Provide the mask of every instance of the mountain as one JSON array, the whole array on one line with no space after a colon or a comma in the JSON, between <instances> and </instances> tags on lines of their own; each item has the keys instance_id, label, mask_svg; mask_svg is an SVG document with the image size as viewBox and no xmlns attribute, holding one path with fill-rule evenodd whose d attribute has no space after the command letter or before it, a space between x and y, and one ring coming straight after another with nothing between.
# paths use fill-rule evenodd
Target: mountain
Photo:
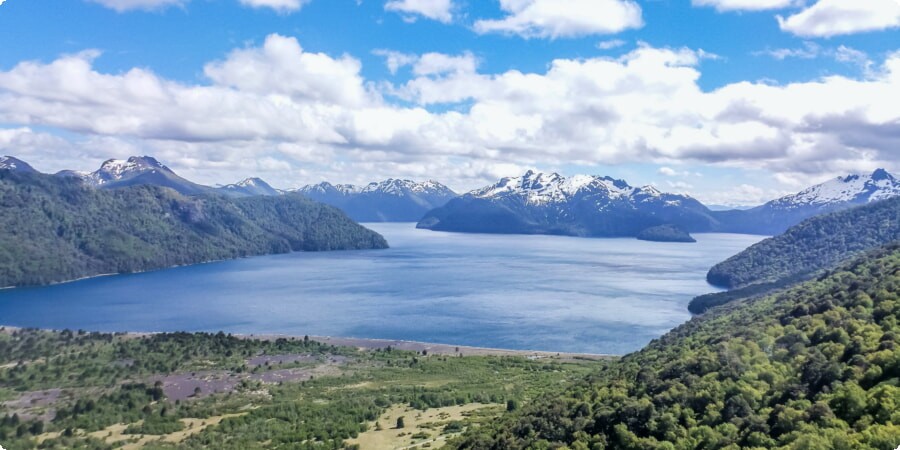
<instances>
[{"instance_id":1,"label":"mountain","mask_svg":"<svg viewBox=\"0 0 900 450\"><path fill-rule=\"evenodd\" d=\"M195 195L212 192L213 188L191 182L179 176L166 166L150 156L142 156L140 157L131 157L126 160L118 160L112 159L105 161L97 171L82 175L82 179L89 185L102 189L112 189L132 186L147 185L171 188L184 195ZM57 175L66 176L78 175L78 172L68 171Z\"/></svg>"},{"instance_id":2,"label":"mountain","mask_svg":"<svg viewBox=\"0 0 900 450\"><path fill-rule=\"evenodd\" d=\"M575 449L845 449L871 450L896 448L900 434L900 414L898 410L900 366L900 247L895 245L866 254L814 281L803 283L781 293L715 309L680 326L638 352L613 361L574 387L562 388L559 395L545 395L520 410L468 430L461 438L451 440L447 448L482 449L570 448Z\"/></svg>"},{"instance_id":3,"label":"mountain","mask_svg":"<svg viewBox=\"0 0 900 450\"><path fill-rule=\"evenodd\" d=\"M172 190L149 185L125 187L120 189L95 189L77 179L17 171L0 170L0 286L40 285L102 274L135 272L203 262L293 251L307 251L384 248L388 245L381 236L355 223L337 209L311 201L299 195L286 195L275 197L251 197L231 199L220 195L186 196Z\"/></svg>"},{"instance_id":4,"label":"mountain","mask_svg":"<svg viewBox=\"0 0 900 450\"><path fill-rule=\"evenodd\" d=\"M696 200L688 196L663 193L651 186L632 187L624 181L611 178L581 175L567 178L555 173L529 171L522 176L502 179L496 184L469 193L429 212L418 224L419 228L446 231L486 233L545 234L601 237L634 237L646 229L662 225L674 225L686 231L712 231L718 224L711 216L709 210Z\"/></svg>"},{"instance_id":5,"label":"mountain","mask_svg":"<svg viewBox=\"0 0 900 450\"><path fill-rule=\"evenodd\" d=\"M8 156L0 156L0 170L20 171L25 172L36 173L37 171L27 163L14 157Z\"/></svg>"},{"instance_id":6,"label":"mountain","mask_svg":"<svg viewBox=\"0 0 900 450\"><path fill-rule=\"evenodd\" d=\"M849 209L813 217L789 229L783 234L760 242L712 268L707 276L709 283L732 289L726 292L708 294L694 298L689 305L689 310L695 314L703 313L712 307L740 299L758 296L813 277L866 251L900 240L900 196Z\"/></svg>"},{"instance_id":7,"label":"mountain","mask_svg":"<svg viewBox=\"0 0 900 450\"><path fill-rule=\"evenodd\" d=\"M272 187L260 178L248 178L240 182L233 184L229 184L216 190L230 196L238 197L247 196L274 196L281 195L281 192Z\"/></svg>"},{"instance_id":8,"label":"mountain","mask_svg":"<svg viewBox=\"0 0 900 450\"><path fill-rule=\"evenodd\" d=\"M306 186L295 191L304 195L311 199L338 207L344 211L352 218L360 222L415 222L421 219L426 212L444 205L458 195L447 187L435 181L419 182L396 179L389 179L381 182L373 182L366 186L335 185L325 182L319 184Z\"/></svg>"},{"instance_id":9,"label":"mountain","mask_svg":"<svg viewBox=\"0 0 900 450\"><path fill-rule=\"evenodd\" d=\"M722 224L720 229L727 232L776 235L808 218L818 215L893 197L900 196L900 181L883 169L879 169L868 175L850 175L833 179L795 194L771 201L761 206L743 211L719 211L712 213Z\"/></svg>"},{"instance_id":10,"label":"mountain","mask_svg":"<svg viewBox=\"0 0 900 450\"><path fill-rule=\"evenodd\" d=\"M730 288L741 287L754 283L774 281L782 277L814 272L834 265L857 254L900 239L900 196L870 204L814 217L788 229L785 233L762 241L723 262L716 265L709 272L707 279L712 284Z\"/></svg>"}]
</instances>

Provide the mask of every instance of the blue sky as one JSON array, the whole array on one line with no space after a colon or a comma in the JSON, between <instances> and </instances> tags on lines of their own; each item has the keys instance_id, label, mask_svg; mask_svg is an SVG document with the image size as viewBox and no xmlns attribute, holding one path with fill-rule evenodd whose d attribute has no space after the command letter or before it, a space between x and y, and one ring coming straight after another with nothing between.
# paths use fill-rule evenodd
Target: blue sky
<instances>
[{"instance_id":1,"label":"blue sky","mask_svg":"<svg viewBox=\"0 0 900 450\"><path fill-rule=\"evenodd\" d=\"M898 170L900 109L877 104L898 96L900 7L895 0L759 0L650 1L598 0L393 0L221 0L66 0L54 3L6 0L0 7L0 149L47 171L69 168L92 170L105 158L151 153L188 177L214 185L257 174L284 188L322 180L358 183L386 177L434 178L462 191L529 168L607 174L720 203L754 203L842 173L881 167ZM405 63L390 71L387 54ZM215 105L215 99L228 97L227 105Z\"/></svg>"}]
</instances>

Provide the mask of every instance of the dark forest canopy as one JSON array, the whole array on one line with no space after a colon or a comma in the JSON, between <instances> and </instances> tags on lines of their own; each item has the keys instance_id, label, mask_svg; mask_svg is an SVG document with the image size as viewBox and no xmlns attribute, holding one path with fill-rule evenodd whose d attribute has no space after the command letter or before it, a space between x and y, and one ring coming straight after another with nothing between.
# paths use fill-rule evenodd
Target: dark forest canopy
<instances>
[{"instance_id":1,"label":"dark forest canopy","mask_svg":"<svg viewBox=\"0 0 900 450\"><path fill-rule=\"evenodd\" d=\"M152 186L138 186L112 190L91 189L74 179L37 174L0 170L0 286L40 285L108 273L128 273L219 260L286 252L385 248L388 244L381 236L357 224L335 208L313 202L298 195L231 199L216 195L187 197L169 189Z\"/></svg>"}]
</instances>

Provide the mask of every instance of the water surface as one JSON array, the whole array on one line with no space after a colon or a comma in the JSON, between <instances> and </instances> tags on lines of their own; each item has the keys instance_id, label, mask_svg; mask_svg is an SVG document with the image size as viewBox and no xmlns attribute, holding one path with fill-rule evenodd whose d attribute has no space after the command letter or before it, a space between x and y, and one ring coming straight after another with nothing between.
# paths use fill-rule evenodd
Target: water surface
<instances>
[{"instance_id":1,"label":"water surface","mask_svg":"<svg viewBox=\"0 0 900 450\"><path fill-rule=\"evenodd\" d=\"M705 273L711 266L762 239L756 236L725 234L698 234L696 244L653 243L629 239L591 239L564 237L455 234L416 230L413 224L367 224L385 236L392 246L390 250L287 254L192 266L140 274L103 277L48 287L0 291L0 323L13 326L102 331L221 331L248 334L318 335L407 340L499 348L619 354L633 351L691 317L685 308L692 297L716 290L705 282Z\"/></svg>"}]
</instances>

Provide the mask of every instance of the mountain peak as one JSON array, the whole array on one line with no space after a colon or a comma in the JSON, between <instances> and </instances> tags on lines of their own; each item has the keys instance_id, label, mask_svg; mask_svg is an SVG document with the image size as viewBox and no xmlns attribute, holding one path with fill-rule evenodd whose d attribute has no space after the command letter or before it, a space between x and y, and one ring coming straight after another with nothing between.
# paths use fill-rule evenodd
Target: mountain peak
<instances>
[{"instance_id":1,"label":"mountain peak","mask_svg":"<svg viewBox=\"0 0 900 450\"><path fill-rule=\"evenodd\" d=\"M10 156L0 156L0 170L6 170L22 172L34 173L38 172L34 168L27 163L17 158Z\"/></svg>"},{"instance_id":2,"label":"mountain peak","mask_svg":"<svg viewBox=\"0 0 900 450\"><path fill-rule=\"evenodd\" d=\"M900 196L900 181L884 169L878 169L869 175L852 174L833 179L806 189L798 193L775 200L769 203L777 206L796 207L812 205L826 205L842 203L863 204L896 196Z\"/></svg>"},{"instance_id":3,"label":"mountain peak","mask_svg":"<svg viewBox=\"0 0 900 450\"><path fill-rule=\"evenodd\" d=\"M525 199L526 203L533 204L565 203L577 195L601 194L609 198L617 198L631 196L640 193L651 195L660 195L644 188L634 188L624 181L608 177L585 175L577 175L566 177L554 172L549 173L532 170L528 170L523 176L503 178L496 184L470 192L470 195L481 198L503 198L513 196L517 196Z\"/></svg>"},{"instance_id":4,"label":"mountain peak","mask_svg":"<svg viewBox=\"0 0 900 450\"><path fill-rule=\"evenodd\" d=\"M875 181L889 180L893 180L895 178L883 168L879 168L874 171L871 176L871 179Z\"/></svg>"},{"instance_id":5,"label":"mountain peak","mask_svg":"<svg viewBox=\"0 0 900 450\"><path fill-rule=\"evenodd\" d=\"M96 185L101 185L112 182L116 182L145 172L160 171L172 173L174 175L170 169L151 156L133 156L125 160L110 159L104 162L98 171L92 173L89 177L91 182Z\"/></svg>"},{"instance_id":6,"label":"mountain peak","mask_svg":"<svg viewBox=\"0 0 900 450\"><path fill-rule=\"evenodd\" d=\"M221 187L222 191L229 195L238 196L276 196L282 193L260 178L256 177L250 177L239 182Z\"/></svg>"}]
</instances>

